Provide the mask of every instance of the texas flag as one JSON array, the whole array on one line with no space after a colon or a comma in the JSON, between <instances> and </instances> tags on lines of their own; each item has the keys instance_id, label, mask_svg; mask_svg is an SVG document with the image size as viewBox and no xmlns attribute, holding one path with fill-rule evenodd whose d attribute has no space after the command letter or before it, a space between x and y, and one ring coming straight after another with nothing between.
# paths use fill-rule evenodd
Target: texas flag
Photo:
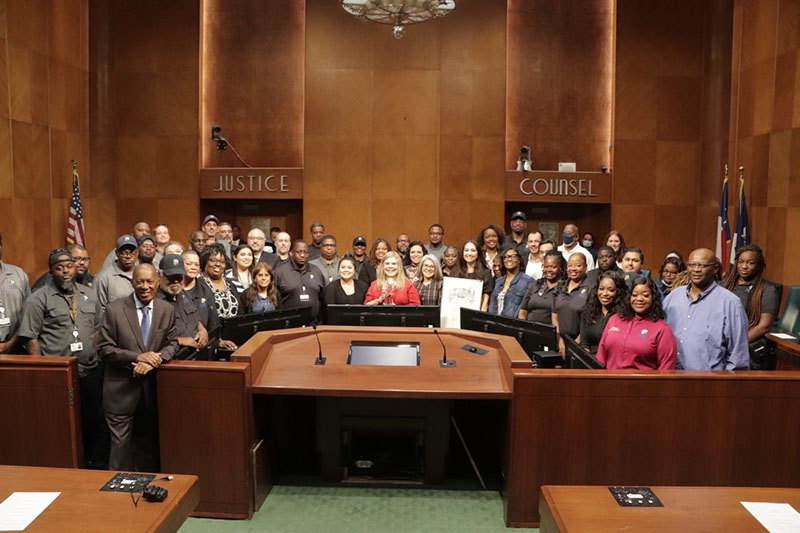
<instances>
[{"instance_id":1,"label":"texas flag","mask_svg":"<svg viewBox=\"0 0 800 533\"><path fill-rule=\"evenodd\" d=\"M728 249L728 245L730 241L730 231L728 217L728 177L724 178L720 202L720 206L717 223L717 232L715 254L724 265L725 258L729 257Z\"/></svg>"},{"instance_id":2,"label":"texas flag","mask_svg":"<svg viewBox=\"0 0 800 533\"><path fill-rule=\"evenodd\" d=\"M735 266L735 253L738 248L745 245L750 244L750 232L749 223L746 205L744 186L744 179L740 179L740 186L739 203L737 212L735 233L732 237L730 252L729 270Z\"/></svg>"}]
</instances>

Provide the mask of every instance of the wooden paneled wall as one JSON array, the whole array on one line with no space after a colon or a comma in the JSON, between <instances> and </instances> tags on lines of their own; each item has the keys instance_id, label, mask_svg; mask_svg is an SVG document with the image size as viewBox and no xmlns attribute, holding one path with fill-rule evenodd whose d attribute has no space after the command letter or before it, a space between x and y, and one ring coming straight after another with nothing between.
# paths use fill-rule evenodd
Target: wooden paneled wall
<instances>
[{"instance_id":1,"label":"wooden paneled wall","mask_svg":"<svg viewBox=\"0 0 800 533\"><path fill-rule=\"evenodd\" d=\"M116 234L129 232L133 222L141 218L153 224L168 223L173 239L186 243L190 232L199 227L198 199L199 187L197 173L198 163L199 7L197 0L113 0L112 5L112 29L114 56L115 162Z\"/></svg>"},{"instance_id":2,"label":"wooden paneled wall","mask_svg":"<svg viewBox=\"0 0 800 533\"><path fill-rule=\"evenodd\" d=\"M732 115L734 165L746 166L745 187L753 241L764 249L767 263L766 275L785 284L800 284L800 252L796 240L796 230L800 225L800 0L737 0L735 4L734 47L734 64L733 93L735 97Z\"/></svg>"},{"instance_id":3,"label":"wooden paneled wall","mask_svg":"<svg viewBox=\"0 0 800 533\"><path fill-rule=\"evenodd\" d=\"M210 127L215 124L221 126L224 134L249 165L264 167L303 167L303 89L305 32L305 2L294 0L272 0L268 2L248 0L202 0L202 61L201 142L203 167L242 167L231 151L217 151L210 139Z\"/></svg>"},{"instance_id":4,"label":"wooden paneled wall","mask_svg":"<svg viewBox=\"0 0 800 533\"><path fill-rule=\"evenodd\" d=\"M687 2L618 0L615 95L614 187L611 226L623 233L627 244L642 247L646 256L646 267L657 268L668 249L678 249L686 255L700 242L713 246L713 234L698 238L698 224L707 229L707 221L698 222L698 205L717 205L719 189L702 183L720 184L719 166L724 157L722 147L713 147L713 140L725 139L725 132L718 119L727 119L728 108L713 99L717 95L724 95L724 58L717 67L704 62L719 38L725 47L725 11L712 2ZM714 162L703 167L703 150L706 139L712 152L708 159ZM714 108L707 108L708 116L704 115L704 101L715 103ZM717 81L723 88L714 87L715 77L722 77ZM721 17L723 21L708 18Z\"/></svg>"},{"instance_id":5,"label":"wooden paneled wall","mask_svg":"<svg viewBox=\"0 0 800 533\"><path fill-rule=\"evenodd\" d=\"M0 0L0 231L3 236L3 260L19 266L36 278L46 267L49 250L65 244L68 203L71 196L72 173L71 158L78 161L84 187L90 180L88 169L88 51L86 46L88 30L88 0ZM93 197L84 204L87 224L99 224L103 218Z\"/></svg>"},{"instance_id":6,"label":"wooden paneled wall","mask_svg":"<svg viewBox=\"0 0 800 533\"><path fill-rule=\"evenodd\" d=\"M338 2L327 0L306 1L304 232L313 220L322 220L330 231L348 244L354 235L363 234L370 240L382 235L392 242L401 231L426 242L428 225L438 220L446 227L445 243L459 242L472 236L485 223L502 221L504 207L506 7L504 0L462 0L452 15L408 29L403 40L394 40L390 27L360 22L343 11Z\"/></svg>"},{"instance_id":7,"label":"wooden paneled wall","mask_svg":"<svg viewBox=\"0 0 800 533\"><path fill-rule=\"evenodd\" d=\"M578 170L599 171L602 166L611 167L613 58L614 52L614 2L610 0L564 0L556 2L549 0L508 0L507 40L506 167L514 170L522 144L532 147L531 157L533 169L557 170L558 161L576 162Z\"/></svg>"}]
</instances>

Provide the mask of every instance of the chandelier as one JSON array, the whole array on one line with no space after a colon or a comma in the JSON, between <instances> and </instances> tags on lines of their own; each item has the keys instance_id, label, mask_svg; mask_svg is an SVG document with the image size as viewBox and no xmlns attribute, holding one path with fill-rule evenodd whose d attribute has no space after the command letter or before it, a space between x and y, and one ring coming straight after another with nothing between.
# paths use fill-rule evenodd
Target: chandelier
<instances>
[{"instance_id":1,"label":"chandelier","mask_svg":"<svg viewBox=\"0 0 800 533\"><path fill-rule=\"evenodd\" d=\"M401 39L406 25L424 22L433 18L446 16L455 9L455 0L341 0L341 4L345 11L360 19L393 26L393 34L396 39Z\"/></svg>"}]
</instances>

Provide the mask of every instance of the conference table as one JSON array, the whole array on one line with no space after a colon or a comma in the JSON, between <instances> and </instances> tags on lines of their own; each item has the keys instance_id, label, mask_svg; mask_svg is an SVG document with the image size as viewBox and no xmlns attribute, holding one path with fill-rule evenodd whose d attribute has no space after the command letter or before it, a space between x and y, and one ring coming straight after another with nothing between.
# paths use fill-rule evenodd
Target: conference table
<instances>
[{"instance_id":1,"label":"conference table","mask_svg":"<svg viewBox=\"0 0 800 533\"><path fill-rule=\"evenodd\" d=\"M199 502L199 482L196 475L174 475L172 480L161 480L150 482L169 490L164 502L147 502L142 498L135 507L129 492L108 492L98 490L117 472L79 469L12 466L0 466L0 501L5 501L13 492L61 492L24 531L52 532L79 531L83 533L116 531L137 532L176 532Z\"/></svg>"},{"instance_id":2,"label":"conference table","mask_svg":"<svg viewBox=\"0 0 800 533\"><path fill-rule=\"evenodd\" d=\"M541 517L540 533L569 533L616 531L645 532L651 533L683 531L726 532L764 532L765 528L740 502L754 502L788 503L796 510L800 510L800 489L739 487L650 487L664 507L626 507L618 505L607 486L542 486L538 505Z\"/></svg>"}]
</instances>

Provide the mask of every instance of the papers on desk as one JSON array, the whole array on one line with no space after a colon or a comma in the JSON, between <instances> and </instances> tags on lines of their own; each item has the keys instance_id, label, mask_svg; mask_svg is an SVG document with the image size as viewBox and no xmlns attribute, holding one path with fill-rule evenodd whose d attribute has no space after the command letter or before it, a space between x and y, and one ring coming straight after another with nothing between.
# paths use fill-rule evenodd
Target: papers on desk
<instances>
[{"instance_id":1,"label":"papers on desk","mask_svg":"<svg viewBox=\"0 0 800 533\"><path fill-rule=\"evenodd\" d=\"M779 339L795 341L797 340L797 337L788 334L775 332L776 333L772 333L773 336L779 338Z\"/></svg>"},{"instance_id":2,"label":"papers on desk","mask_svg":"<svg viewBox=\"0 0 800 533\"><path fill-rule=\"evenodd\" d=\"M790 504L786 503L748 502L740 502L770 533L795 533L800 531L800 514Z\"/></svg>"},{"instance_id":3,"label":"papers on desk","mask_svg":"<svg viewBox=\"0 0 800 533\"><path fill-rule=\"evenodd\" d=\"M60 492L14 492L4 501L0 505L0 531L21 531L27 528L60 494Z\"/></svg>"}]
</instances>

